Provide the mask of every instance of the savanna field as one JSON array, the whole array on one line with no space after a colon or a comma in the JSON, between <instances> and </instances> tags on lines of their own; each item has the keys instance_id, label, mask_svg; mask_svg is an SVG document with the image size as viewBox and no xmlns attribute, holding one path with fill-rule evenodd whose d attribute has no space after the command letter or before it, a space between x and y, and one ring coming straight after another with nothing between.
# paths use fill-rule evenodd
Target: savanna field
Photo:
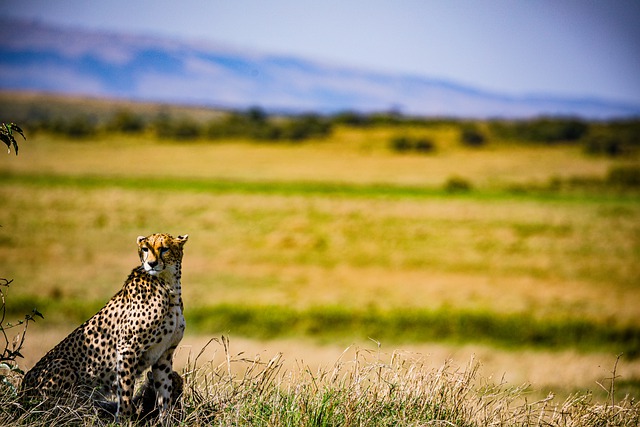
<instances>
[{"instance_id":1,"label":"savanna field","mask_svg":"<svg viewBox=\"0 0 640 427\"><path fill-rule=\"evenodd\" d=\"M465 425L637 425L640 420L640 194L637 124L582 123L581 134L554 141L550 123L542 135L513 123L407 119L382 115L373 121L346 114L320 129L328 118L306 117L319 130L303 136L287 118L262 116L259 110L250 111L239 125L220 111L3 93L2 120L20 122L28 139L18 137L19 155L0 155L0 277L14 280L5 293L8 321L16 321L35 307L45 318L30 324L18 364L25 371L63 337L98 310L117 291L138 261L135 238L157 232L189 235L183 266L183 287L187 333L174 363L186 380L184 408L176 416L182 425ZM0 423L49 425L52 419L97 426L108 422L86 415L61 411L17 418L1 414ZM256 127L253 135L238 134L241 125ZM74 120L86 127L73 133Z\"/></svg>"}]
</instances>

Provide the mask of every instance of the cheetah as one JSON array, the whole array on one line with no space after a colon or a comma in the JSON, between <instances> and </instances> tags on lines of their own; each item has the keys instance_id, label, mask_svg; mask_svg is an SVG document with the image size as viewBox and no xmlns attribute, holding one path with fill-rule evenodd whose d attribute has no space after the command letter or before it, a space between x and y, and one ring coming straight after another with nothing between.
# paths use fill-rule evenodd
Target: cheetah
<instances>
[{"instance_id":1,"label":"cheetah","mask_svg":"<svg viewBox=\"0 0 640 427\"><path fill-rule=\"evenodd\" d=\"M22 389L28 395L51 395L73 391L77 395L100 401L115 395L115 417L131 417L136 409L133 400L135 379L151 366L149 377L152 381L156 396L155 403L161 415L165 414L171 402L174 372L172 368L173 353L183 336L186 324L183 314L183 304L181 296L181 265L184 245L188 239L188 235L173 237L168 234L153 234L147 237L139 236L137 242L141 265L133 269L122 287L101 310L75 330L52 349L25 374Z\"/></svg>"}]
</instances>

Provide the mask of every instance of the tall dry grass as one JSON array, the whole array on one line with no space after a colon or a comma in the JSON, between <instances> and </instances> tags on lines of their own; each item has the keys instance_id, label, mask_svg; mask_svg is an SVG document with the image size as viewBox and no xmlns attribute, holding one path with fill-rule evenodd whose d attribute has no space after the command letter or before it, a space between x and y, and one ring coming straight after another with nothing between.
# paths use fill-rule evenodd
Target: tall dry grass
<instances>
[{"instance_id":1,"label":"tall dry grass","mask_svg":"<svg viewBox=\"0 0 640 427\"><path fill-rule=\"evenodd\" d=\"M429 367L421 357L399 352L386 356L375 350L347 349L332 366L314 371L301 364L294 369L285 370L280 353L267 360L230 352L228 339L223 336L218 342L224 353L223 363L203 363L199 359L205 348L192 359L183 372L185 387L182 404L172 412L170 418L157 423L191 426L452 426L552 426L580 427L601 426L637 426L640 421L640 405L627 397L618 397L615 393L616 366L613 367L609 386L610 394L607 403L595 403L589 394L573 395L563 401L557 401L552 394L542 399L530 401L525 386L513 387L478 376L478 363L472 358L465 367L446 363L436 368ZM62 405L48 409L41 406L23 408L14 396L4 393L0 398L0 424L40 426L59 425L109 425L113 420L101 418L90 405Z\"/></svg>"}]
</instances>

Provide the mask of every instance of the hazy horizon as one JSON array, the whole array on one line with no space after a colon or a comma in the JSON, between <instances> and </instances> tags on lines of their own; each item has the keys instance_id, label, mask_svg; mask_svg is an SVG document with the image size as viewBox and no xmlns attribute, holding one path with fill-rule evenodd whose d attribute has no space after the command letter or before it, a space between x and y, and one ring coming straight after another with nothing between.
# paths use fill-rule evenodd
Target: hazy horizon
<instances>
[{"instance_id":1,"label":"hazy horizon","mask_svg":"<svg viewBox=\"0 0 640 427\"><path fill-rule=\"evenodd\" d=\"M459 1L448 2L404 0L400 2L366 1L309 3L280 0L264 3L253 0L234 2L212 1L204 3L191 0L177 4L165 0L128 2L121 0L93 3L76 0L63 0L55 2L6 0L0 4L0 11L4 17L34 20L49 24L128 33L134 35L154 35L187 41L216 43L242 50L296 56L306 59L384 72L399 73L449 81L483 90L517 96L534 94L608 99L640 105L640 53L636 46L640 36L640 3L631 1L598 2L594 1L528 2L485 1L481 2Z\"/></svg>"}]
</instances>

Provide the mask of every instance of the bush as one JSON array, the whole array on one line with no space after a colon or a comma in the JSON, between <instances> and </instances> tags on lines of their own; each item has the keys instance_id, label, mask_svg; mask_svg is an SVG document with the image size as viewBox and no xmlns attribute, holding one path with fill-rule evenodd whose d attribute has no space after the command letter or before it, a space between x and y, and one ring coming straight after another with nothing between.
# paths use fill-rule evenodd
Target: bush
<instances>
[{"instance_id":1,"label":"bush","mask_svg":"<svg viewBox=\"0 0 640 427\"><path fill-rule=\"evenodd\" d=\"M396 136L391 139L390 144L390 148L394 151L402 153L412 150L412 144L408 137L402 136Z\"/></svg>"},{"instance_id":2,"label":"bush","mask_svg":"<svg viewBox=\"0 0 640 427\"><path fill-rule=\"evenodd\" d=\"M521 121L497 121L491 123L491 130L495 135L505 139L511 139L550 144L562 142L574 142L586 135L589 129L589 125L580 119L572 118L541 117L536 119Z\"/></svg>"},{"instance_id":3,"label":"bush","mask_svg":"<svg viewBox=\"0 0 640 427\"><path fill-rule=\"evenodd\" d=\"M273 140L279 138L280 131L270 123L268 115L261 109L257 107L253 107L245 112L233 112L220 119L215 119L208 123L207 136L212 139L229 138L248 138L258 140Z\"/></svg>"},{"instance_id":4,"label":"bush","mask_svg":"<svg viewBox=\"0 0 640 427\"><path fill-rule=\"evenodd\" d=\"M180 120L173 124L172 133L174 138L183 140L190 139L195 139L199 137L201 133L201 129L199 124L193 120L188 118L183 118L185 119Z\"/></svg>"},{"instance_id":5,"label":"bush","mask_svg":"<svg viewBox=\"0 0 640 427\"><path fill-rule=\"evenodd\" d=\"M212 120L208 125L206 134L210 139L233 138L247 138L260 141L274 141L278 140L299 141L310 138L327 136L331 131L331 125L329 121L315 114L307 114L288 118L278 122L271 120L265 112L255 106L245 112L233 112L221 119Z\"/></svg>"},{"instance_id":6,"label":"bush","mask_svg":"<svg viewBox=\"0 0 640 427\"><path fill-rule=\"evenodd\" d=\"M475 126L466 126L461 129L460 139L463 145L472 147L476 147L484 145L486 141L486 139L482 132Z\"/></svg>"},{"instance_id":7,"label":"bush","mask_svg":"<svg viewBox=\"0 0 640 427\"><path fill-rule=\"evenodd\" d=\"M145 121L138 115L126 109L122 109L117 111L108 123L107 128L112 131L127 133L137 133L142 132L145 128Z\"/></svg>"},{"instance_id":8,"label":"bush","mask_svg":"<svg viewBox=\"0 0 640 427\"><path fill-rule=\"evenodd\" d=\"M618 166L610 169L606 179L608 184L615 186L626 188L640 189L640 166Z\"/></svg>"},{"instance_id":9,"label":"bush","mask_svg":"<svg viewBox=\"0 0 640 427\"><path fill-rule=\"evenodd\" d=\"M207 126L206 136L211 139L230 138L242 136L246 124L244 119L240 114L232 113L222 119L212 119Z\"/></svg>"},{"instance_id":10,"label":"bush","mask_svg":"<svg viewBox=\"0 0 640 427\"><path fill-rule=\"evenodd\" d=\"M423 137L414 138L406 136L393 136L389 143L390 150L400 153L415 152L425 154L435 151L436 147L435 143L431 140L429 138Z\"/></svg>"},{"instance_id":11,"label":"bush","mask_svg":"<svg viewBox=\"0 0 640 427\"><path fill-rule=\"evenodd\" d=\"M612 135L595 135L586 139L584 149L588 154L601 155L606 155L611 157L615 157L621 155L623 151L623 145L619 137Z\"/></svg>"},{"instance_id":12,"label":"bush","mask_svg":"<svg viewBox=\"0 0 640 427\"><path fill-rule=\"evenodd\" d=\"M370 125L371 123L370 117L353 111L344 111L333 116L332 123L340 125L345 125L357 127L365 127Z\"/></svg>"},{"instance_id":13,"label":"bush","mask_svg":"<svg viewBox=\"0 0 640 427\"><path fill-rule=\"evenodd\" d=\"M601 155L605 155L611 157L617 157L635 155L640 149L640 121L636 120L621 121L595 125L586 137L584 149L588 154Z\"/></svg>"},{"instance_id":14,"label":"bush","mask_svg":"<svg viewBox=\"0 0 640 427\"><path fill-rule=\"evenodd\" d=\"M459 177L451 177L444 183L444 190L449 193L458 193L467 192L471 191L473 187L471 183L467 180L463 178Z\"/></svg>"},{"instance_id":15,"label":"bush","mask_svg":"<svg viewBox=\"0 0 640 427\"><path fill-rule=\"evenodd\" d=\"M390 111L386 112L381 112L370 114L368 117L368 121L373 125L387 125L385 126L394 125L398 125L404 123L405 119L399 112L395 111Z\"/></svg>"},{"instance_id":16,"label":"bush","mask_svg":"<svg viewBox=\"0 0 640 427\"><path fill-rule=\"evenodd\" d=\"M416 139L414 142L414 149L416 152L423 153L429 153L435 150L435 145L430 139L424 138L419 138L421 139Z\"/></svg>"},{"instance_id":17,"label":"bush","mask_svg":"<svg viewBox=\"0 0 640 427\"><path fill-rule=\"evenodd\" d=\"M19 368L16 359L24 357L21 353L24 343L28 325L31 322L35 321L35 316L43 318L42 314L34 308L30 314L25 315L23 319L15 323L5 322L6 318L6 305L5 296L2 288L8 288L12 281L6 279L0 278L0 335L4 343L0 345L0 367L3 371L0 375L0 386L8 387L14 395L17 391L17 385L16 374L18 377L24 373ZM21 333L18 333L14 338L10 340L8 334L9 329L21 327Z\"/></svg>"},{"instance_id":18,"label":"bush","mask_svg":"<svg viewBox=\"0 0 640 427\"><path fill-rule=\"evenodd\" d=\"M292 141L300 141L306 139L317 137L325 137L329 135L331 131L331 123L320 116L315 114L305 114L290 119L282 125L280 138Z\"/></svg>"},{"instance_id":19,"label":"bush","mask_svg":"<svg viewBox=\"0 0 640 427\"><path fill-rule=\"evenodd\" d=\"M156 134L159 138L168 139L188 140L200 137L202 129L199 123L192 119L187 117L178 119L173 118L167 114L161 113L154 122L154 126Z\"/></svg>"},{"instance_id":20,"label":"bush","mask_svg":"<svg viewBox=\"0 0 640 427\"><path fill-rule=\"evenodd\" d=\"M73 139L80 139L87 138L97 133L97 125L95 120L86 115L80 115L74 117L68 121L62 120L58 120L54 125L54 130Z\"/></svg>"}]
</instances>

